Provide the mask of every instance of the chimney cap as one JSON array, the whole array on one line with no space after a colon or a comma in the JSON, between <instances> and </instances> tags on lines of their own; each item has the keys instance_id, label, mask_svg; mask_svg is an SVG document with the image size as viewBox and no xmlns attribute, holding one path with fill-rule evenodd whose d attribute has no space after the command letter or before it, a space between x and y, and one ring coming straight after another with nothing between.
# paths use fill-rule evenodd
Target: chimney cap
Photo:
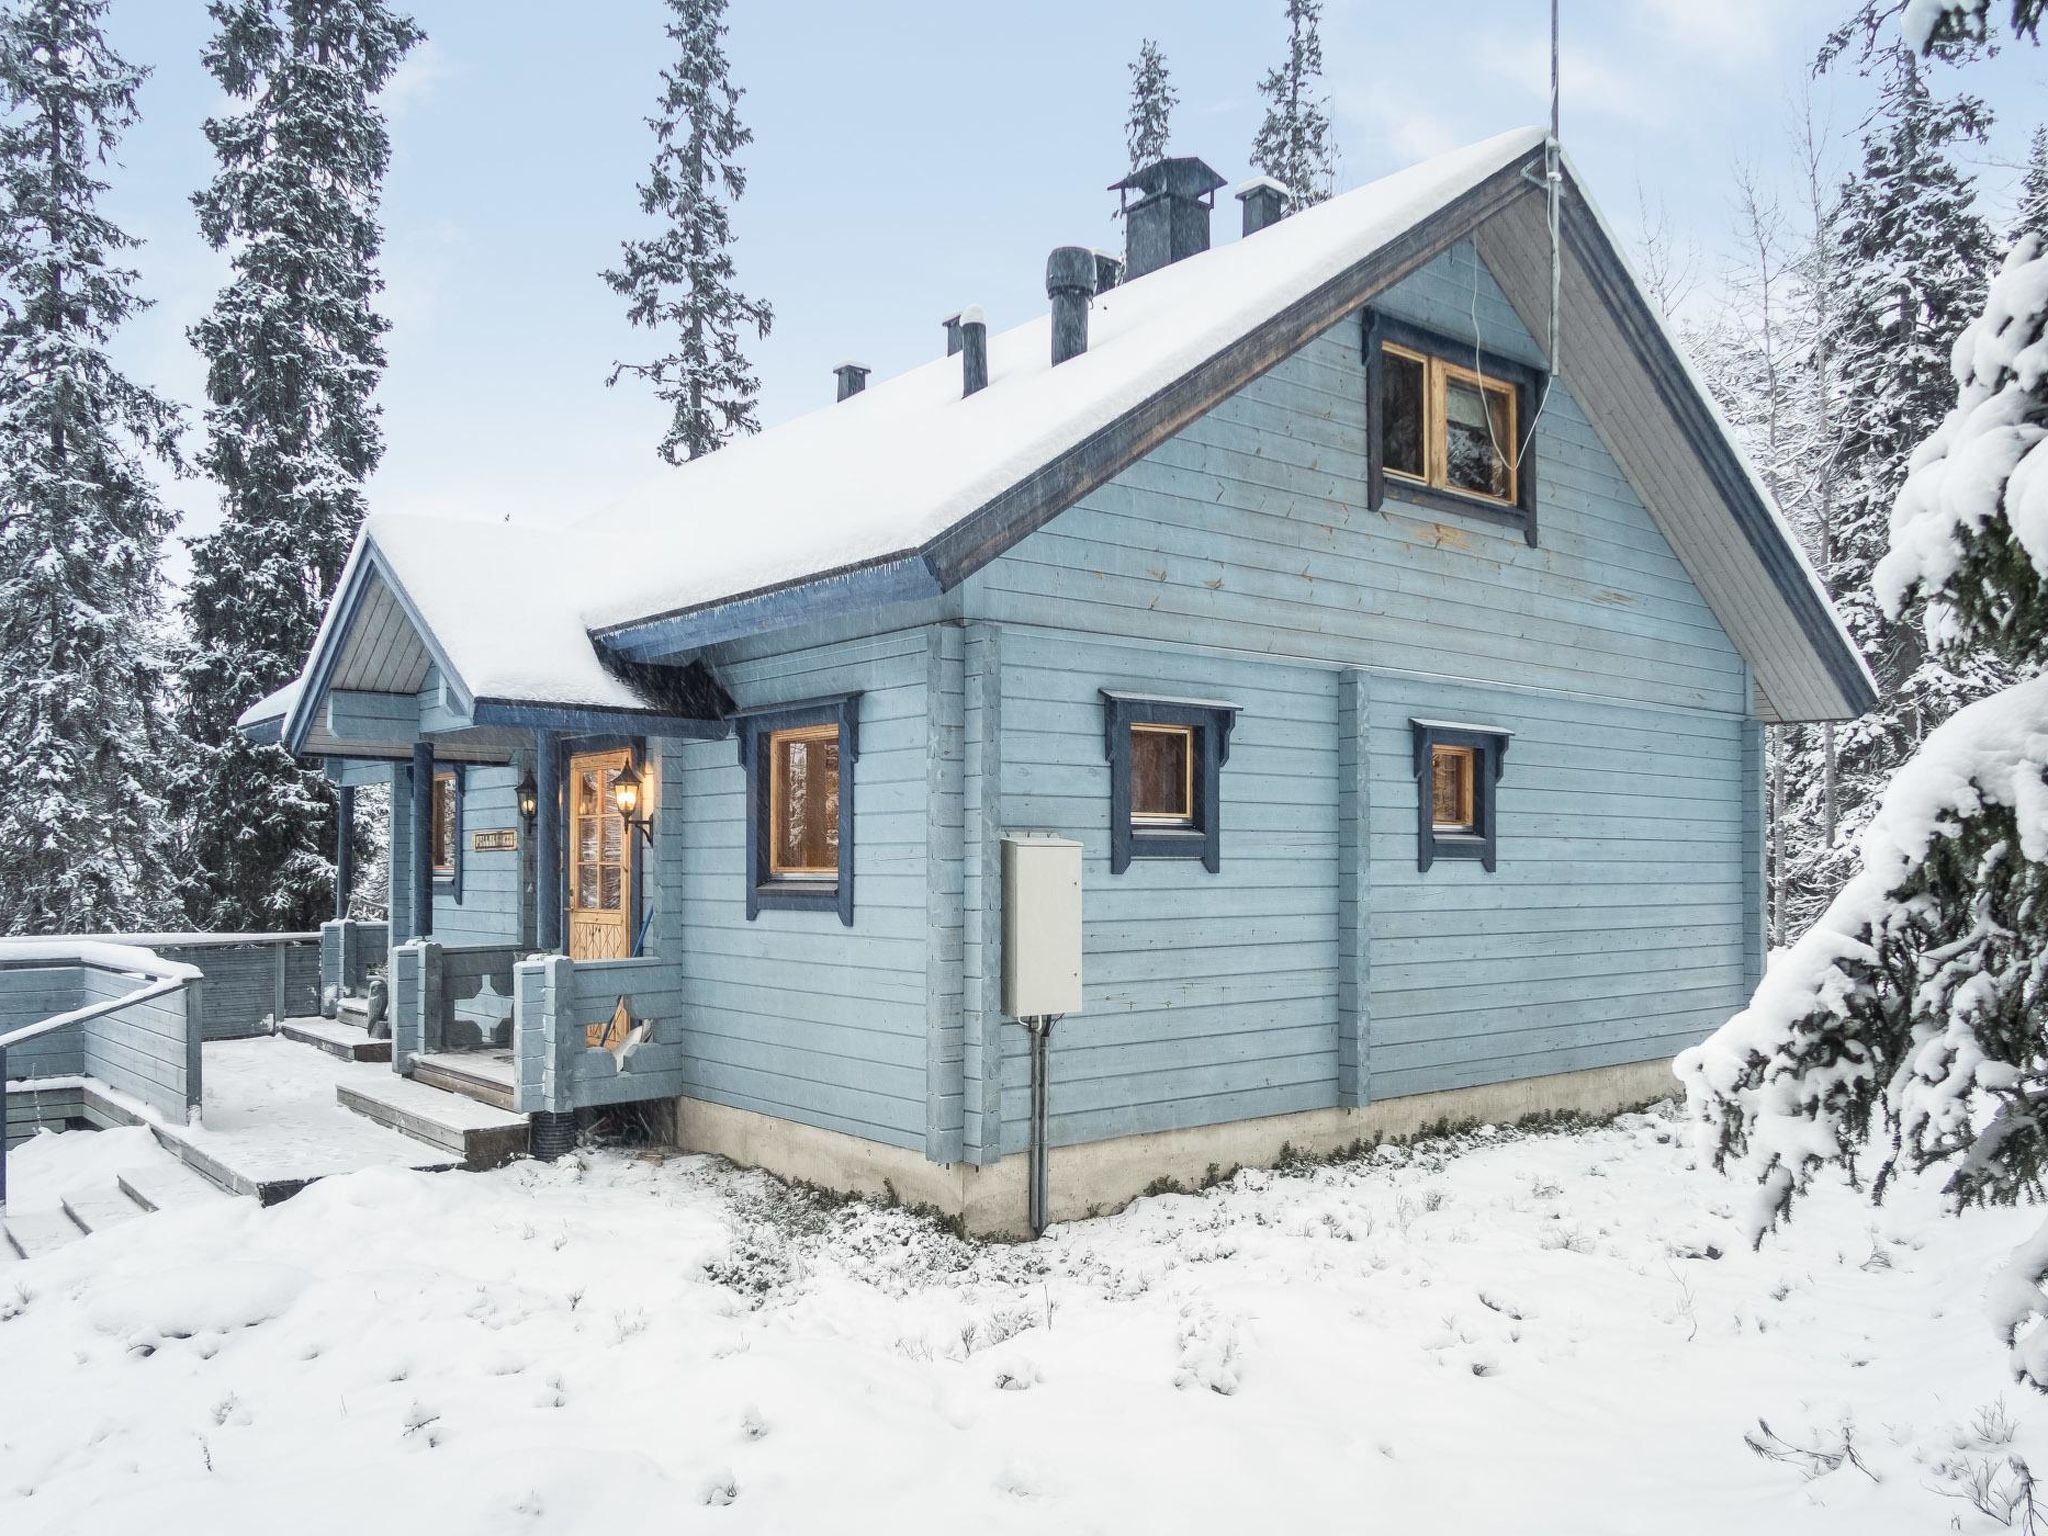
<instances>
[{"instance_id":1,"label":"chimney cap","mask_svg":"<svg viewBox=\"0 0 2048 1536\"><path fill-rule=\"evenodd\" d=\"M1092 295L1096 289L1098 270L1097 254L1091 247L1061 246L1053 249L1048 258L1046 272L1046 282L1049 295L1062 290L1077 291L1085 295Z\"/></svg>"},{"instance_id":2,"label":"chimney cap","mask_svg":"<svg viewBox=\"0 0 2048 1536\"><path fill-rule=\"evenodd\" d=\"M1147 198L1160 195L1191 197L1205 196L1227 185L1227 181L1198 156L1163 157L1134 171L1107 188L1127 194L1135 190Z\"/></svg>"},{"instance_id":3,"label":"chimney cap","mask_svg":"<svg viewBox=\"0 0 2048 1536\"><path fill-rule=\"evenodd\" d=\"M1261 175L1241 181L1233 190L1234 195L1240 202L1264 191L1276 192L1291 201L1294 196L1293 190L1285 183L1271 176Z\"/></svg>"},{"instance_id":4,"label":"chimney cap","mask_svg":"<svg viewBox=\"0 0 2048 1536\"><path fill-rule=\"evenodd\" d=\"M984 312L979 304L971 304L963 307L946 323L962 326L986 324Z\"/></svg>"}]
</instances>

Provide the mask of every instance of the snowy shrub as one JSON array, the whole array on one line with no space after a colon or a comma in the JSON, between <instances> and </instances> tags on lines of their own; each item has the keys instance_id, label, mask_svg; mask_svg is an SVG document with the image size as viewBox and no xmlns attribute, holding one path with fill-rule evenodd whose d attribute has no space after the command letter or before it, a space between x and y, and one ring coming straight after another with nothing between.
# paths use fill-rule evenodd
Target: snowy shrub
<instances>
[{"instance_id":1,"label":"snowy shrub","mask_svg":"<svg viewBox=\"0 0 2048 1536\"><path fill-rule=\"evenodd\" d=\"M2038 1200L2048 1165L2048 1012L2048 678L2032 676L1963 709L1930 733L1892 782L1860 845L1861 868L1815 925L1773 964L1747 1008L1676 1063L1707 1152L1719 1167L1740 1166L1757 1184L1746 1226L1753 1242L1784 1215L1816 1169L1835 1164L1856 1173L1857 1152L1875 1132L1886 1147L1870 1187L1879 1200L1897 1170L1950 1169L1945 1191L1953 1207ZM2036 237L2024 237L1992 284L1985 312L1960 337L1952 354L1959 403L1917 452L1893 514L1890 550L1873 577L1878 600L1894 619L1918 601L1931 648L1993 651L2034 672L2048 637L2048 258ZM2048 1390L2048 1295L2048 1226L1994 1280L1990 1307L2019 1379Z\"/></svg>"}]
</instances>

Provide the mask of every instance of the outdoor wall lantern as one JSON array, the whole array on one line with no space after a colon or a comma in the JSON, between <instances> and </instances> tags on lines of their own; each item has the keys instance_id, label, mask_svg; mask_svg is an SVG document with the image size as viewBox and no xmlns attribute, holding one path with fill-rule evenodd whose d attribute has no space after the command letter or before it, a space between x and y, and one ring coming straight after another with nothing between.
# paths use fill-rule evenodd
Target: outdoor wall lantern
<instances>
[{"instance_id":1,"label":"outdoor wall lantern","mask_svg":"<svg viewBox=\"0 0 2048 1536\"><path fill-rule=\"evenodd\" d=\"M532 770L528 768L515 790L517 808L530 832L534 826L539 808L539 796L538 787Z\"/></svg>"},{"instance_id":2,"label":"outdoor wall lantern","mask_svg":"<svg viewBox=\"0 0 2048 1536\"><path fill-rule=\"evenodd\" d=\"M615 807L625 826L640 832L651 847L653 841L653 822L651 816L642 817L638 815L642 801L643 782L630 758L614 779L612 789Z\"/></svg>"}]
</instances>

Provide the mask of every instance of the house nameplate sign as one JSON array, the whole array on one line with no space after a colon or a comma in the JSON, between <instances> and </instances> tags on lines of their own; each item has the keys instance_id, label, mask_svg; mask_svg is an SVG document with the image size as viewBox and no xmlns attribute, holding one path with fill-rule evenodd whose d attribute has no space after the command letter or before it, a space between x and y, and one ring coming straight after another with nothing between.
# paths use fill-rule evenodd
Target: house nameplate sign
<instances>
[{"instance_id":1,"label":"house nameplate sign","mask_svg":"<svg viewBox=\"0 0 2048 1536\"><path fill-rule=\"evenodd\" d=\"M472 833L471 846L473 852L513 851L517 848L516 829L510 828L479 829Z\"/></svg>"}]
</instances>

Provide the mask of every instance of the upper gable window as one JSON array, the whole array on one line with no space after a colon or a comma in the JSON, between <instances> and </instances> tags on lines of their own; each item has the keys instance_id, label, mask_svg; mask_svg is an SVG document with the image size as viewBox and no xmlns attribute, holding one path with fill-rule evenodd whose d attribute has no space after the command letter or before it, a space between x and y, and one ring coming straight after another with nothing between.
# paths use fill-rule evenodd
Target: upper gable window
<instances>
[{"instance_id":1,"label":"upper gable window","mask_svg":"<svg viewBox=\"0 0 2048 1536\"><path fill-rule=\"evenodd\" d=\"M1440 357L1429 356L1391 343L1383 343L1381 414L1385 472L1399 478L1508 505L1516 504L1517 401L1514 387Z\"/></svg>"},{"instance_id":2,"label":"upper gable window","mask_svg":"<svg viewBox=\"0 0 2048 1536\"><path fill-rule=\"evenodd\" d=\"M1530 367L1368 310L1365 325L1370 450L1369 506L1379 510L1390 486L1403 502L1521 527L1530 545L1535 543L1534 455L1525 439L1541 396L1541 375Z\"/></svg>"}]
</instances>

